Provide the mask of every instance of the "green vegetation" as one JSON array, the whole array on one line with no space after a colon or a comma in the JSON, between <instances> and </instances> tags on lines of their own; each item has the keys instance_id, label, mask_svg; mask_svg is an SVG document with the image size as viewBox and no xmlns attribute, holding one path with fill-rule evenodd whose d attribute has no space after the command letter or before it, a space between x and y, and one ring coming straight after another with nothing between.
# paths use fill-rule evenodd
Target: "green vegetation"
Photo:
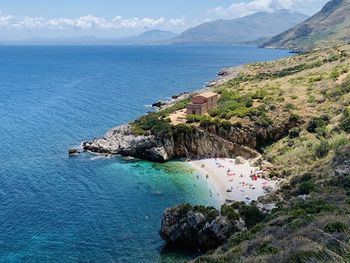
<instances>
[{"instance_id":1,"label":"green vegetation","mask_svg":"<svg viewBox=\"0 0 350 263\"><path fill-rule=\"evenodd\" d=\"M231 205L224 204L221 208L221 214L224 216L228 216L226 217L230 220L238 220L239 218L239 214L237 212L237 207L236 210L234 206L229 206Z\"/></svg>"},{"instance_id":2,"label":"green vegetation","mask_svg":"<svg viewBox=\"0 0 350 263\"><path fill-rule=\"evenodd\" d=\"M250 228L251 228L261 222L265 219L265 215L262 213L258 207L251 205L241 205L238 210L240 215L241 215L245 222L247 227Z\"/></svg>"},{"instance_id":3,"label":"green vegetation","mask_svg":"<svg viewBox=\"0 0 350 263\"><path fill-rule=\"evenodd\" d=\"M140 118L134 122L132 126L132 130L133 134L140 135L144 135L147 131L153 134L168 133L170 133L172 129L170 124L168 120L160 117L159 114L155 113L151 113L146 115L145 115Z\"/></svg>"},{"instance_id":4,"label":"green vegetation","mask_svg":"<svg viewBox=\"0 0 350 263\"><path fill-rule=\"evenodd\" d=\"M341 129L348 133L350 133L350 108L346 108L343 113L342 116L340 124Z\"/></svg>"},{"instance_id":5,"label":"green vegetation","mask_svg":"<svg viewBox=\"0 0 350 263\"><path fill-rule=\"evenodd\" d=\"M241 122L247 127L256 128L262 118L267 117L266 131L273 127L288 127L284 137L271 142L267 147L261 150L264 158L274 166L269 175L280 177L285 180L278 192L269 197L268 202L275 202L277 207L267 216L259 213L259 208L238 203L222 206L222 213L232 218L237 218L237 214L247 221L248 230L232 236L226 244L213 253L201 257L199 262L239 262L242 258L247 262L285 262L350 262L350 220L350 175L349 171L350 155L350 79L349 71L350 59L350 44L343 47L317 51L273 62L257 63L244 68L241 74L231 81L218 88L224 95L215 114L209 117L194 118L196 123L207 123L226 119L228 123ZM245 104L242 98L248 97L251 104Z\"/></svg>"},{"instance_id":6,"label":"green vegetation","mask_svg":"<svg viewBox=\"0 0 350 263\"><path fill-rule=\"evenodd\" d=\"M313 133L317 132L317 130L323 129L328 125L329 121L329 117L325 115L321 117L315 117L311 118L308 124L307 129L309 132Z\"/></svg>"},{"instance_id":7,"label":"green vegetation","mask_svg":"<svg viewBox=\"0 0 350 263\"><path fill-rule=\"evenodd\" d=\"M348 233L350 225L350 177L346 169L350 156L350 78L349 74L350 56L350 45L343 47L317 51L272 62L260 63L245 66L235 78L215 88L220 95L218 106L207 115L188 115L186 124L174 125L169 122L169 114L185 107L189 99L181 101L166 109L143 116L134 122L132 126L134 134L158 134L172 135L192 132L197 129L203 129L217 134L228 140L237 135L233 140L250 141L271 165L267 164L271 177L280 177L284 179L281 189L269 197L268 202L275 203L277 207L267 216L254 205L236 203L224 205L221 209L221 213L231 220L243 219L246 223L247 231L234 234L227 243L217 251L199 258L197 262L234 262L244 257L249 262L280 262L281 258L288 262L346 262L350 260L350 237ZM217 215L214 209L197 206L196 210L211 218Z\"/></svg>"}]
</instances>

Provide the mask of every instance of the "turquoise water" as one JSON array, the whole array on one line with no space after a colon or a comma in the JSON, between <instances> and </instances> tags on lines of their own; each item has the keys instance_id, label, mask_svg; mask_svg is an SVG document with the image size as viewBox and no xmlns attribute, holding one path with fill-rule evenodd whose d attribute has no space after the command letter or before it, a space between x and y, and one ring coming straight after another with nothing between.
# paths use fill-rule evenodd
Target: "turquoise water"
<instances>
[{"instance_id":1,"label":"turquoise water","mask_svg":"<svg viewBox=\"0 0 350 263\"><path fill-rule=\"evenodd\" d=\"M163 99L180 92L200 88L204 82L214 78L217 71L222 68L260 60L269 60L289 55L285 51L257 49L250 47L109 47L77 46L0 46L0 134L1 138L0 167L0 262L141 262L174 261L183 257L179 254L162 250L164 245L158 234L162 213L165 208L185 201L194 204L217 205L217 201L210 197L205 181L189 168L179 163L157 164L146 162L126 162L119 158L103 159L86 154L76 158L67 158L68 147L79 145L81 141L103 135L110 128L131 120L148 111L145 106L159 99Z\"/></svg>"}]
</instances>

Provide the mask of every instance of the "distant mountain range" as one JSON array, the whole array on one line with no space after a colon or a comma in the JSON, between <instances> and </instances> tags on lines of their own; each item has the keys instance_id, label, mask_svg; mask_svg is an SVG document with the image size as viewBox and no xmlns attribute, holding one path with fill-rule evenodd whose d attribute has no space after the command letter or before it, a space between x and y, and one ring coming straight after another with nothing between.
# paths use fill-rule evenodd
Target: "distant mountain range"
<instances>
[{"instance_id":1,"label":"distant mountain range","mask_svg":"<svg viewBox=\"0 0 350 263\"><path fill-rule=\"evenodd\" d=\"M143 33L137 36L114 40L116 44L121 44L142 45L151 45L162 44L173 39L177 37L178 35L174 33L169 31L159 30L151 30Z\"/></svg>"},{"instance_id":2,"label":"distant mountain range","mask_svg":"<svg viewBox=\"0 0 350 263\"><path fill-rule=\"evenodd\" d=\"M193 28L187 30L179 35L169 31L159 30L150 30L136 36L121 38L98 38L93 36L71 37L67 37L51 39L45 38L33 38L17 41L7 41L0 42L0 44L33 44L83 45L153 45L176 44L232 44L259 45L276 35L306 20L308 17L302 14L293 12L286 10L281 10L273 12L260 12L244 17L231 20L218 20L211 22L207 22Z\"/></svg>"},{"instance_id":3,"label":"distant mountain range","mask_svg":"<svg viewBox=\"0 0 350 263\"><path fill-rule=\"evenodd\" d=\"M322 10L302 23L274 37L262 45L262 47L282 48L300 51L305 51L316 48L323 47L327 47L344 43L350 43L350 0L332 0L325 5Z\"/></svg>"},{"instance_id":4,"label":"distant mountain range","mask_svg":"<svg viewBox=\"0 0 350 263\"><path fill-rule=\"evenodd\" d=\"M56 45L153 45L162 44L168 41L177 37L178 35L174 33L169 31L159 30L150 30L140 34L140 35L122 38L99 38L92 36L71 37L51 38L31 38L15 41L4 41L0 42L0 44L18 44L37 45L41 44Z\"/></svg>"},{"instance_id":5,"label":"distant mountain range","mask_svg":"<svg viewBox=\"0 0 350 263\"><path fill-rule=\"evenodd\" d=\"M176 44L238 44L243 42L252 41L263 38L272 37L286 30L307 19L308 17L302 14L293 12L286 10L281 10L270 13L266 12L260 12L244 17L231 20L217 20L212 22L204 23L196 27L187 30L175 39L172 42Z\"/></svg>"}]
</instances>

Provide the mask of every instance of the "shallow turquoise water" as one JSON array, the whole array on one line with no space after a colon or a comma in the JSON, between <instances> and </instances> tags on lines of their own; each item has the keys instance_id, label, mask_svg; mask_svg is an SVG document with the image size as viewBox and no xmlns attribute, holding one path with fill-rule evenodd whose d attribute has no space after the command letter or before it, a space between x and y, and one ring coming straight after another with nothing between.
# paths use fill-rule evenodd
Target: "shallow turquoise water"
<instances>
[{"instance_id":1,"label":"shallow turquoise water","mask_svg":"<svg viewBox=\"0 0 350 263\"><path fill-rule=\"evenodd\" d=\"M149 110L144 106L182 91L200 88L204 82L214 78L220 68L260 60L269 60L288 55L286 51L256 49L249 47L149 47L31 46L17 47L0 46L0 134L1 138L0 165L0 262L155 262L167 259L173 261L183 256L162 252L164 244L158 234L163 209L185 201L194 204L216 205L215 199L210 198L206 183L188 168L178 163L154 164L147 162L127 162L117 158L102 159L89 155L83 155L77 158L67 158L67 148L78 145L83 140L103 135L109 128L131 120Z\"/></svg>"}]
</instances>

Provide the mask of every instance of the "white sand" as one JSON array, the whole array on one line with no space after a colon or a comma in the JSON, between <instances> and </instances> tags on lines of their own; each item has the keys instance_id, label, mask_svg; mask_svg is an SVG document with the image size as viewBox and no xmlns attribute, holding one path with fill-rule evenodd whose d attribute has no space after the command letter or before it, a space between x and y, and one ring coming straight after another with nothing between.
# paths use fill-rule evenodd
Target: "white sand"
<instances>
[{"instance_id":1,"label":"white sand","mask_svg":"<svg viewBox=\"0 0 350 263\"><path fill-rule=\"evenodd\" d=\"M254 200L257 200L260 196L264 196L266 193L266 188L275 188L277 182L262 178L262 172L256 167L252 167L248 161L243 164L235 164L235 159L221 158L215 159L205 159L188 162L209 180L207 181L212 181L213 183L221 203L225 203L227 201L242 201L249 203ZM258 176L257 180L253 180L252 177L254 174Z\"/></svg>"}]
</instances>

